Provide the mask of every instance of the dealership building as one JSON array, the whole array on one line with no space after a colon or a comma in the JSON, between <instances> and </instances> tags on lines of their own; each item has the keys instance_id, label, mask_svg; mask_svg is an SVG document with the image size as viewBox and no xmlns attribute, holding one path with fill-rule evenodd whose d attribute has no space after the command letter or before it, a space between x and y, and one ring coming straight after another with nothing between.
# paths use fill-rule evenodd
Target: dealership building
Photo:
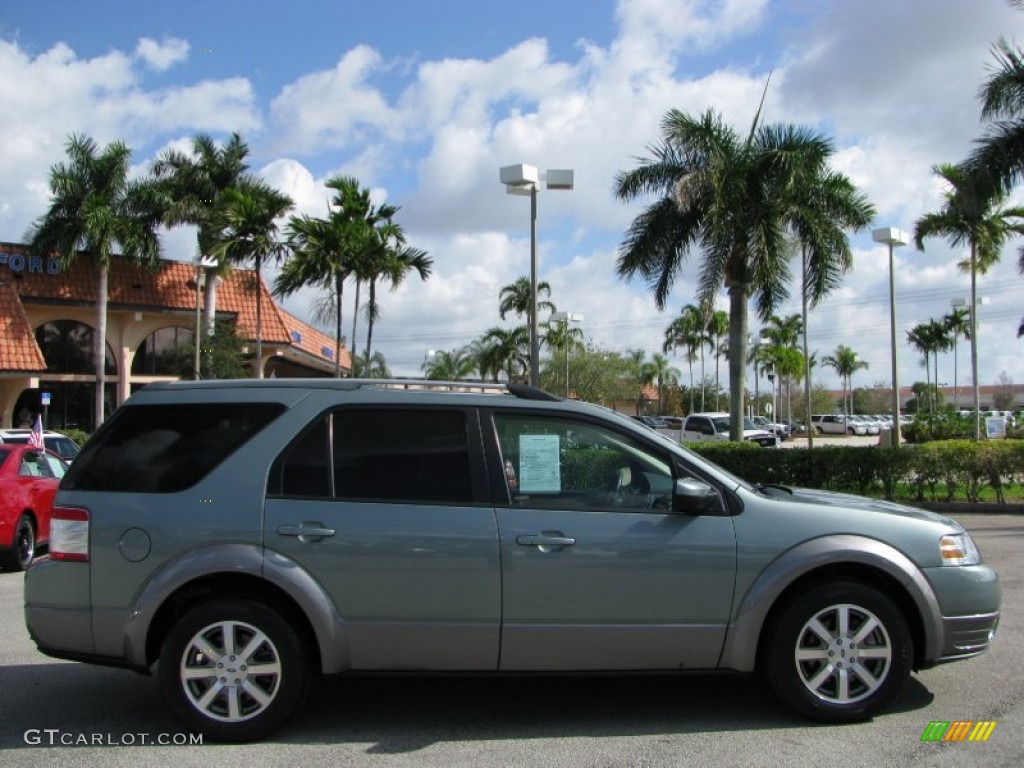
<instances>
[{"instance_id":1,"label":"dealership building","mask_svg":"<svg viewBox=\"0 0 1024 768\"><path fill-rule=\"evenodd\" d=\"M43 412L48 428L93 428L94 393L96 384L93 340L98 269L85 258L76 259L72 265L63 269L59 259L31 255L23 245L0 242L0 428L24 425ZM116 256L109 267L105 386L107 414L126 400L134 390L152 382L179 379L170 366L168 352L182 345L194 346L197 305L205 300L204 283L193 264L162 259L153 269ZM265 377L333 376L336 368L334 339L282 309L252 270L236 269L217 283L216 318L233 321L250 364L255 366L257 289L261 293L262 355L260 362ZM343 375L351 372L350 356L343 345L340 357Z\"/></svg>"}]
</instances>

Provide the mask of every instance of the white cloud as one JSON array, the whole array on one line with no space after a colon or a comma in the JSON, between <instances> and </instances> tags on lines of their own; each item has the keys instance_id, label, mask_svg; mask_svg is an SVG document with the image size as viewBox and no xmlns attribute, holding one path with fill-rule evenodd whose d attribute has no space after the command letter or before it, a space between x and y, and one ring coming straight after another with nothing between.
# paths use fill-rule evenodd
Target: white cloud
<instances>
[{"instance_id":1,"label":"white cloud","mask_svg":"<svg viewBox=\"0 0 1024 768\"><path fill-rule=\"evenodd\" d=\"M144 37L139 40L135 50L135 56L141 60L152 69L161 72L165 71L177 63L187 60L189 51L189 42L178 38L166 38L159 42L148 37Z\"/></svg>"}]
</instances>

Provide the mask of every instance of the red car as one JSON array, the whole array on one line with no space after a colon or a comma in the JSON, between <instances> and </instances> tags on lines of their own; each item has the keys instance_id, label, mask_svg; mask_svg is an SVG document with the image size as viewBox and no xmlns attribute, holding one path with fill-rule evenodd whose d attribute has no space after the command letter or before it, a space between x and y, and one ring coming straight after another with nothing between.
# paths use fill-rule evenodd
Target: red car
<instances>
[{"instance_id":1,"label":"red car","mask_svg":"<svg viewBox=\"0 0 1024 768\"><path fill-rule=\"evenodd\" d=\"M8 570L23 570L34 560L37 545L46 543L49 537L51 509L56 489L67 466L56 454L24 444L0 444L0 566Z\"/></svg>"}]
</instances>

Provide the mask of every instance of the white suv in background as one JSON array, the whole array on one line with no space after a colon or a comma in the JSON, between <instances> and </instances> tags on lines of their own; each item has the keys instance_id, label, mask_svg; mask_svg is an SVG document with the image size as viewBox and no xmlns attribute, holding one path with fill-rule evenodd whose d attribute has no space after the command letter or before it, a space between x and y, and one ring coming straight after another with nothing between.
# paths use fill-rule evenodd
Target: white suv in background
<instances>
[{"instance_id":1,"label":"white suv in background","mask_svg":"<svg viewBox=\"0 0 1024 768\"><path fill-rule=\"evenodd\" d=\"M811 425L818 434L856 435L862 436L868 433L866 425L851 421L847 422L846 417L842 414L820 414L813 416Z\"/></svg>"},{"instance_id":2,"label":"white suv in background","mask_svg":"<svg viewBox=\"0 0 1024 768\"><path fill-rule=\"evenodd\" d=\"M690 414L684 423L681 438L682 442L715 440L726 441L730 439L730 414L721 412ZM781 441L775 433L762 429L757 428L750 419L744 418L743 440L753 442L765 447L778 447Z\"/></svg>"}]
</instances>

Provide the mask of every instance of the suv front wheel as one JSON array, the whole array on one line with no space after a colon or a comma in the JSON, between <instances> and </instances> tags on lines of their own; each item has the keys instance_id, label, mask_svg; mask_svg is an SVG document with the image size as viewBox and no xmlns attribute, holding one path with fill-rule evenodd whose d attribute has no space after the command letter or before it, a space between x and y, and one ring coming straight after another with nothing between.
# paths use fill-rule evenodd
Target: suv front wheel
<instances>
[{"instance_id":1,"label":"suv front wheel","mask_svg":"<svg viewBox=\"0 0 1024 768\"><path fill-rule=\"evenodd\" d=\"M909 677L913 656L912 639L905 619L897 606L886 596L872 587L856 582L840 582L818 586L795 598L780 614L769 630L765 657L767 677L777 694L807 717L826 722L853 722L870 718L899 694Z\"/></svg>"},{"instance_id":2,"label":"suv front wheel","mask_svg":"<svg viewBox=\"0 0 1024 768\"><path fill-rule=\"evenodd\" d=\"M278 611L249 599L240 598L216 600L202 604L183 615L168 634L162 646L158 671L161 687L169 706L188 727L218 741L247 741L262 738L280 727L302 703L310 677L308 654L300 637Z\"/></svg>"}]
</instances>

